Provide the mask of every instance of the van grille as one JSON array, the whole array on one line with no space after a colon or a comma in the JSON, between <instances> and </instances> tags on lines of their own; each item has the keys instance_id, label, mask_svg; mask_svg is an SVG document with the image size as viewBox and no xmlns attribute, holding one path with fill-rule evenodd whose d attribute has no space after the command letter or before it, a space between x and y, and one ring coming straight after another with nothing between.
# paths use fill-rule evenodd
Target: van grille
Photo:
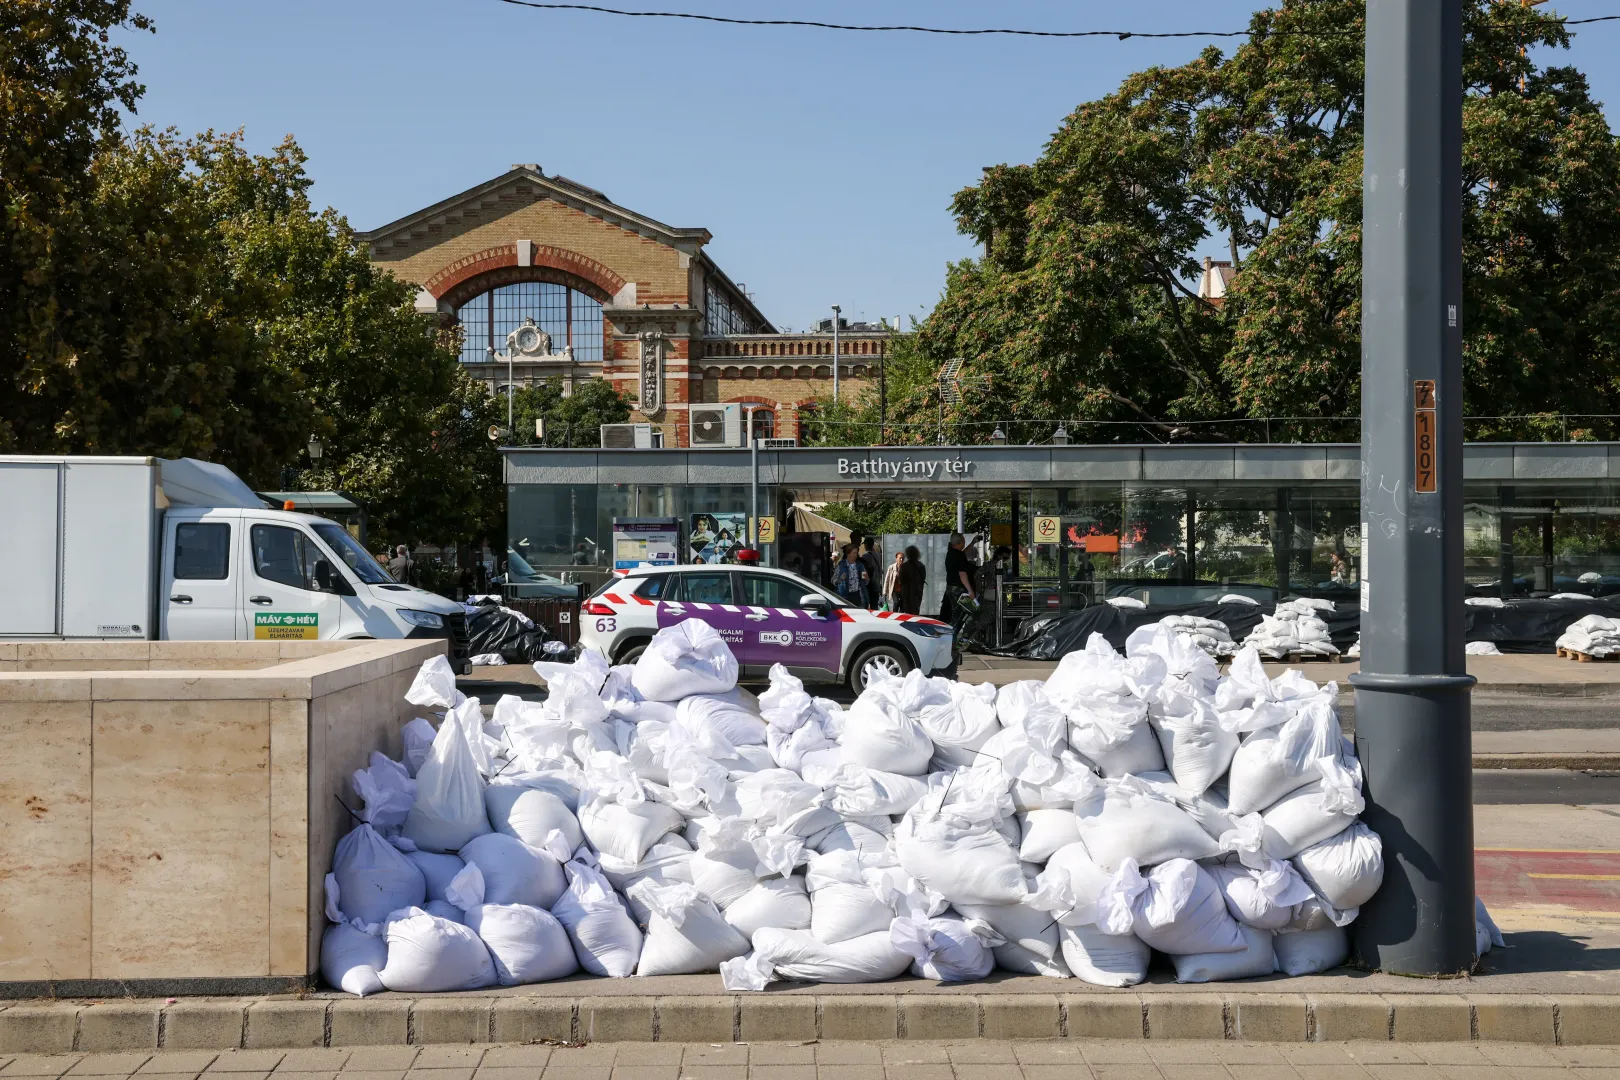
<instances>
[{"instance_id":1,"label":"van grille","mask_svg":"<svg viewBox=\"0 0 1620 1080\"><path fill-rule=\"evenodd\" d=\"M465 612L459 611L444 616L452 649L452 656L457 659L464 659L469 656L470 645Z\"/></svg>"}]
</instances>

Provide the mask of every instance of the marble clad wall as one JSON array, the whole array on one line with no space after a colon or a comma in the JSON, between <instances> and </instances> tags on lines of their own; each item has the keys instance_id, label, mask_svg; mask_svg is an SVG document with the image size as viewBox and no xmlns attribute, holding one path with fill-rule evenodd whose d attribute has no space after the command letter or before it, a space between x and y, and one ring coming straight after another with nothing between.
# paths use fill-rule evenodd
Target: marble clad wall
<instances>
[{"instance_id":1,"label":"marble clad wall","mask_svg":"<svg viewBox=\"0 0 1620 1080\"><path fill-rule=\"evenodd\" d=\"M376 749L399 756L399 726L417 711L402 700L416 668L446 645L443 641L299 643L301 655L262 656L264 643L109 643L114 653L102 667L90 642L66 646L79 655L29 655L28 662L76 663L76 670L18 669L18 651L39 646L0 643L0 828L7 863L0 875L0 983L72 979L299 978L315 972L323 925L321 883L334 846L351 822L334 794L356 807L349 776ZM164 655L117 655L147 645L184 647Z\"/></svg>"}]
</instances>

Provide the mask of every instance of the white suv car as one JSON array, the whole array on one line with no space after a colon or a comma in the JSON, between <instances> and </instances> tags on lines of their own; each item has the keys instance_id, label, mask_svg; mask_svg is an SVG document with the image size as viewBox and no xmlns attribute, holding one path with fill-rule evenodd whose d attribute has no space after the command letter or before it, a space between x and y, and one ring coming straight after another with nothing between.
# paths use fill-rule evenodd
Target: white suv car
<instances>
[{"instance_id":1,"label":"white suv car","mask_svg":"<svg viewBox=\"0 0 1620 1080\"><path fill-rule=\"evenodd\" d=\"M931 674L948 668L952 662L952 633L949 625L931 618L848 607L844 599L796 574L770 567L694 566L639 566L603 586L581 606L580 644L599 649L616 664L637 658L658 629L692 618L702 618L721 634L737 657L743 677L763 678L774 663L781 663L806 682L848 682L853 692L859 695L873 669L900 676L915 668Z\"/></svg>"}]
</instances>

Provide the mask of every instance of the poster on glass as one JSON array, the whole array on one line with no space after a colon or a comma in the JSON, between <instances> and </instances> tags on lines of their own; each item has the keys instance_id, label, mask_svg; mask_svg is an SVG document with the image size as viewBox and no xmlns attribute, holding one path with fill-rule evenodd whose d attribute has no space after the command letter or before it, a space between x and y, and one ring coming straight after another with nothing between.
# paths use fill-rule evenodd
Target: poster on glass
<instances>
[{"instance_id":1,"label":"poster on glass","mask_svg":"<svg viewBox=\"0 0 1620 1080\"><path fill-rule=\"evenodd\" d=\"M747 512L721 512L717 513L696 513L691 515L687 543L691 563L710 564L735 562L735 550L747 545Z\"/></svg>"}]
</instances>

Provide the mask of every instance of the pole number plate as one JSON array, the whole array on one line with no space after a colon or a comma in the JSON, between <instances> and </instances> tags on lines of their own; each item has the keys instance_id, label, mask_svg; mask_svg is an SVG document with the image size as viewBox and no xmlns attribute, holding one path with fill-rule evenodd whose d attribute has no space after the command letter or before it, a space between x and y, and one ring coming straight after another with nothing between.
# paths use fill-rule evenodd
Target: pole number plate
<instances>
[{"instance_id":1,"label":"pole number plate","mask_svg":"<svg viewBox=\"0 0 1620 1080\"><path fill-rule=\"evenodd\" d=\"M1431 380L1417 380L1414 384L1414 474L1413 491L1419 493L1433 493L1437 491L1437 420L1435 382Z\"/></svg>"}]
</instances>

